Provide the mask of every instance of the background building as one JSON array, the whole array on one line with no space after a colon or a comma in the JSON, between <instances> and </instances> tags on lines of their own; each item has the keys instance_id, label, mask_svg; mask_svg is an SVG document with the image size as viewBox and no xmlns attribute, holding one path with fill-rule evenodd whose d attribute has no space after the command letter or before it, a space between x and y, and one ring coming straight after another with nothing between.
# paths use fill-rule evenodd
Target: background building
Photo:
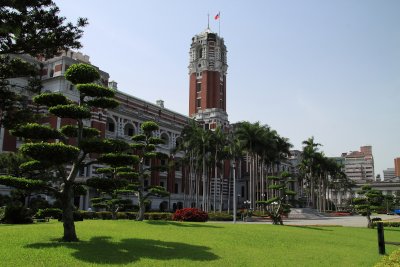
<instances>
[{"instance_id":1,"label":"background building","mask_svg":"<svg viewBox=\"0 0 400 267\"><path fill-rule=\"evenodd\" d=\"M356 182L367 182L375 180L374 171L374 162L372 152L372 146L362 146L359 151L354 151L347 153L343 153L342 156L344 159L345 172L348 178Z\"/></svg>"},{"instance_id":2,"label":"background building","mask_svg":"<svg viewBox=\"0 0 400 267\"><path fill-rule=\"evenodd\" d=\"M385 170L383 170L383 177L384 181L388 181L394 179L396 177L395 174L395 169L393 168L388 168Z\"/></svg>"},{"instance_id":3,"label":"background building","mask_svg":"<svg viewBox=\"0 0 400 267\"><path fill-rule=\"evenodd\" d=\"M400 177L400 156L399 158L395 158L394 161L395 171L395 175L396 177Z\"/></svg>"}]
</instances>

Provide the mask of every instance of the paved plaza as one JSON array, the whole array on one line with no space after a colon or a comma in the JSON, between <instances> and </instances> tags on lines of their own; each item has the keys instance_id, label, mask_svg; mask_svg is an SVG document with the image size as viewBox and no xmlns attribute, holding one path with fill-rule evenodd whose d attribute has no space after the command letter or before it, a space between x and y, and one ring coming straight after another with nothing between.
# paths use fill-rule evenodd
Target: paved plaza
<instances>
[{"instance_id":1,"label":"paved plaza","mask_svg":"<svg viewBox=\"0 0 400 267\"><path fill-rule=\"evenodd\" d=\"M322 216L318 218L312 219L290 219L284 220L284 224L289 225L334 225L354 227L367 227L367 221L366 217L358 215L354 215L352 216L342 216L334 217ZM400 219L400 216L394 215L378 214L380 215L371 216L371 218L379 217L383 220L396 220Z\"/></svg>"},{"instance_id":2,"label":"paved plaza","mask_svg":"<svg viewBox=\"0 0 400 267\"><path fill-rule=\"evenodd\" d=\"M310 219L311 218L303 219L284 219L283 221L284 225L291 225L314 226L337 226L360 227L367 227L367 222L366 217L358 215L354 215L352 216L339 216L335 217L329 216L321 216ZM380 215L374 215L370 218L374 218L378 217L386 221L394 220L395 221L400 221L400 216L395 215L378 214ZM253 218L249 221L245 222L238 220L237 223L262 224L272 224L271 220L265 220Z\"/></svg>"}]
</instances>

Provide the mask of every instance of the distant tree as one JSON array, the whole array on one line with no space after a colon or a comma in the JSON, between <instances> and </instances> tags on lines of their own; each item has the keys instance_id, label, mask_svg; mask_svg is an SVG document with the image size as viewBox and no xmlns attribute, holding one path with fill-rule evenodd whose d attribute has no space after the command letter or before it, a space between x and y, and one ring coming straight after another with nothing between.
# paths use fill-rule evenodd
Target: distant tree
<instances>
[{"instance_id":1,"label":"distant tree","mask_svg":"<svg viewBox=\"0 0 400 267\"><path fill-rule=\"evenodd\" d=\"M62 118L68 118L76 122L71 125L67 125L58 130L35 123L24 124L12 132L15 136L24 138L26 142L20 148L20 152L27 157L33 158L23 166L32 169L46 169L54 172L54 179L58 182L40 179L34 179L9 176L0 176L0 183L17 188L29 188L50 193L57 197L61 204L63 212L62 218L64 229L63 240L69 242L78 240L75 229L73 215L74 207L74 196L82 192L82 187L75 181L80 169L92 163L89 159L89 153L103 154L115 151L116 144L100 137L97 129L84 126L84 121L91 119L91 108L115 108L119 103L113 99L115 92L110 89L91 83L99 78L99 73L93 66L82 64L76 64L69 67L65 74L66 79L77 86L79 93L79 103L70 102L64 95L57 93L43 93L33 98L35 104L47 106L50 114ZM77 146L68 145L64 143L67 138L75 138Z\"/></svg>"},{"instance_id":2,"label":"distant tree","mask_svg":"<svg viewBox=\"0 0 400 267\"><path fill-rule=\"evenodd\" d=\"M376 211L383 208L382 206L383 204L384 197L381 191L374 189L369 185L365 185L357 192L359 196L359 197L353 199L353 204L354 202L356 211L367 218L367 227L369 228L373 228L371 217L372 212Z\"/></svg>"},{"instance_id":3,"label":"distant tree","mask_svg":"<svg viewBox=\"0 0 400 267\"><path fill-rule=\"evenodd\" d=\"M133 136L132 139L135 142L130 146L134 149L134 154L139 157L138 163L135 167L138 173L138 180L130 185L130 189L136 193L138 197L139 207L139 211L137 216L137 220L140 221L144 220L145 205L150 196L167 197L169 193L164 187L145 184L145 180L150 177L151 173L154 171L167 171L167 166L158 165L152 166L146 165L146 161L150 161L152 159L168 159L167 155L160 152L156 152L156 145L164 143L162 139L153 136L153 132L158 130L159 128L158 124L152 121L147 121L142 123L141 127L142 133Z\"/></svg>"},{"instance_id":4,"label":"distant tree","mask_svg":"<svg viewBox=\"0 0 400 267\"><path fill-rule=\"evenodd\" d=\"M2 24L2 29L0 33L0 55L11 54L28 54L33 56L42 55L49 58L63 50L82 48L79 40L82 36L83 32L82 28L87 24L87 20L83 18L79 18L76 25L69 23L65 23L65 18L58 15L59 9L53 1L49 0L24 1L8 0L4 0L0 6L0 20Z\"/></svg>"},{"instance_id":5,"label":"distant tree","mask_svg":"<svg viewBox=\"0 0 400 267\"><path fill-rule=\"evenodd\" d=\"M64 50L81 48L81 44L79 41L83 33L83 27L87 24L87 20L83 18L79 18L77 24L65 23L65 17L58 16L59 10L53 1L49 0L42 0L30 1L22 0L18 1L14 0L3 0L0 5L0 20L1 24L0 37L0 129L3 126L9 129L27 121L32 121L31 113L27 107L27 99L24 93L20 92L28 89L37 93L41 87L40 82L39 68L17 57L20 55L26 54L35 57L39 56L47 58L50 58ZM28 86L22 86L16 83L12 79L23 77L29 78Z\"/></svg>"},{"instance_id":6,"label":"distant tree","mask_svg":"<svg viewBox=\"0 0 400 267\"><path fill-rule=\"evenodd\" d=\"M288 214L291 206L288 202L287 196L292 196L296 194L295 192L289 189L288 184L295 181L291 179L289 172L282 172L280 176L269 176L268 179L273 182L268 188L275 191L275 196L265 201L257 201L257 203L265 207L267 207L266 211L267 215L271 217L273 224L277 225L278 224L283 225L282 216Z\"/></svg>"}]
</instances>

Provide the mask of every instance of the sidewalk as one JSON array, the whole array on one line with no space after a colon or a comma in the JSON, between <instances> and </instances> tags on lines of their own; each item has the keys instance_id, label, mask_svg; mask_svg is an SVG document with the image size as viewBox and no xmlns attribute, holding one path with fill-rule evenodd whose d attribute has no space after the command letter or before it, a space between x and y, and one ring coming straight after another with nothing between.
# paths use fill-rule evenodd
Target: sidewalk
<instances>
[{"instance_id":1,"label":"sidewalk","mask_svg":"<svg viewBox=\"0 0 400 267\"><path fill-rule=\"evenodd\" d=\"M284 225L292 225L315 226L337 226L360 227L367 227L367 221L366 217L358 215L354 215L352 216L340 216L336 217L326 216L322 216L316 219L291 219L285 218L283 221ZM237 223L262 224L272 224L271 220L258 217L253 217L251 221L245 222L238 220ZM399 220L400 218L398 215L392 215L381 214L372 216L372 218L378 217L384 220Z\"/></svg>"}]
</instances>

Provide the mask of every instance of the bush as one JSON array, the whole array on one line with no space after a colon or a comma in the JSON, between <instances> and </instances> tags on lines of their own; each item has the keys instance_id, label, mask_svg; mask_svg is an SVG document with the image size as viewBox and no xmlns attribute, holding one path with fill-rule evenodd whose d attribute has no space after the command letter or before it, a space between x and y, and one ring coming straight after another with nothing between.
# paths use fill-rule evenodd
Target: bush
<instances>
[{"instance_id":1,"label":"bush","mask_svg":"<svg viewBox=\"0 0 400 267\"><path fill-rule=\"evenodd\" d=\"M77 210L79 211L74 211L73 214L74 221L83 221L83 216L81 212L82 211Z\"/></svg>"},{"instance_id":2,"label":"bush","mask_svg":"<svg viewBox=\"0 0 400 267\"><path fill-rule=\"evenodd\" d=\"M208 214L208 220L213 221L232 221L233 219L233 215L225 213L212 213Z\"/></svg>"},{"instance_id":3,"label":"bush","mask_svg":"<svg viewBox=\"0 0 400 267\"><path fill-rule=\"evenodd\" d=\"M112 212L106 211L103 211L95 213L97 214L97 218L105 220L109 220L112 219Z\"/></svg>"},{"instance_id":4,"label":"bush","mask_svg":"<svg viewBox=\"0 0 400 267\"><path fill-rule=\"evenodd\" d=\"M389 255L388 256L384 256L375 266L376 267L383 267L394 266L398 266L398 264L400 261L400 249L399 249L397 250L396 250Z\"/></svg>"},{"instance_id":5,"label":"bush","mask_svg":"<svg viewBox=\"0 0 400 267\"><path fill-rule=\"evenodd\" d=\"M175 221L181 221L200 222L204 222L208 220L208 214L196 208L183 208L185 209L180 209L176 211L173 215L172 219Z\"/></svg>"},{"instance_id":6,"label":"bush","mask_svg":"<svg viewBox=\"0 0 400 267\"><path fill-rule=\"evenodd\" d=\"M152 212L150 213L145 213L145 219L148 220L165 220L167 221L172 219L172 214L167 212Z\"/></svg>"},{"instance_id":7,"label":"bush","mask_svg":"<svg viewBox=\"0 0 400 267\"><path fill-rule=\"evenodd\" d=\"M74 220L76 221L86 219L96 219L111 220L112 218L112 212L106 211L97 212L91 211L86 211L80 210L74 212ZM172 215L171 213L163 212L151 212L149 213L145 213L145 220L172 220ZM137 215L137 212L117 212L117 219L124 219L135 220ZM42 217L39 218L41 218L48 217L46 216Z\"/></svg>"},{"instance_id":8,"label":"bush","mask_svg":"<svg viewBox=\"0 0 400 267\"><path fill-rule=\"evenodd\" d=\"M384 222L382 222L384 227L400 227L400 222L382 221ZM376 227L378 222L373 222L373 226Z\"/></svg>"},{"instance_id":9,"label":"bush","mask_svg":"<svg viewBox=\"0 0 400 267\"><path fill-rule=\"evenodd\" d=\"M30 210L22 206L17 206L9 205L11 206L6 206L4 213L4 217L3 221L6 223L15 224L26 224L33 223L33 219L31 218L31 214L32 215Z\"/></svg>"},{"instance_id":10,"label":"bush","mask_svg":"<svg viewBox=\"0 0 400 267\"><path fill-rule=\"evenodd\" d=\"M29 208L36 212L40 209L46 209L50 207L52 207L51 206L48 201L40 197L36 197L38 198L32 198L29 203Z\"/></svg>"},{"instance_id":11,"label":"bush","mask_svg":"<svg viewBox=\"0 0 400 267\"><path fill-rule=\"evenodd\" d=\"M97 219L98 217L97 218L96 212L92 211L80 211L81 214L83 219Z\"/></svg>"},{"instance_id":12,"label":"bush","mask_svg":"<svg viewBox=\"0 0 400 267\"><path fill-rule=\"evenodd\" d=\"M57 208L49 208L45 209L39 209L35 215L36 218L43 219L47 217L51 217L55 219L61 219L62 217L62 210Z\"/></svg>"},{"instance_id":13,"label":"bush","mask_svg":"<svg viewBox=\"0 0 400 267\"><path fill-rule=\"evenodd\" d=\"M11 197L7 195L4 195L0 194L0 207L5 206L12 202Z\"/></svg>"},{"instance_id":14,"label":"bush","mask_svg":"<svg viewBox=\"0 0 400 267\"><path fill-rule=\"evenodd\" d=\"M128 215L124 212L117 212L117 219L128 219Z\"/></svg>"}]
</instances>

